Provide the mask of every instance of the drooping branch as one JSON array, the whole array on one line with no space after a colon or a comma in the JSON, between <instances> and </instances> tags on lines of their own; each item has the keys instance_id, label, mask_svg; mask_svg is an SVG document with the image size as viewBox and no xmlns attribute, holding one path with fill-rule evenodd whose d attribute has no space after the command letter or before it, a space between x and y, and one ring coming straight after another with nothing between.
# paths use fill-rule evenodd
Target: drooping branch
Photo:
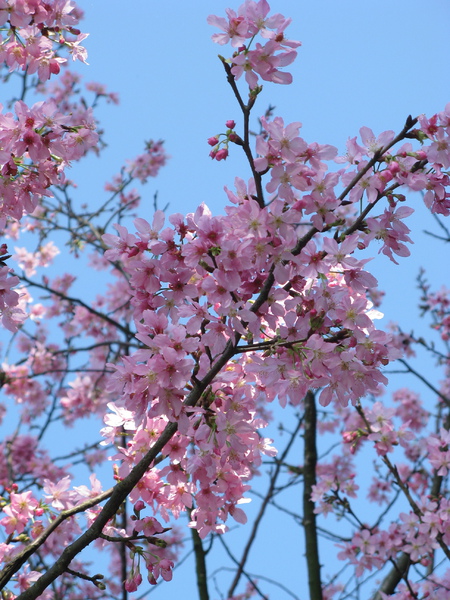
<instances>
[{"instance_id":1,"label":"drooping branch","mask_svg":"<svg viewBox=\"0 0 450 600\"><path fill-rule=\"evenodd\" d=\"M395 479L395 481L398 486L407 500L412 510L422 523L423 512L413 497L407 482L403 480L396 465L392 463L387 455L382 455L381 459ZM450 548L444 540L442 533L438 533L436 537L437 542L447 558L450 559ZM358 413L364 421L368 431L372 434L372 428L360 404L357 404L356 409Z\"/></svg>"},{"instance_id":2,"label":"drooping branch","mask_svg":"<svg viewBox=\"0 0 450 600\"><path fill-rule=\"evenodd\" d=\"M75 304L81 306L87 310L88 312L105 321L114 327L122 331L125 335L130 336L130 329L107 315L98 311L93 307L78 298L71 297L50 287L31 280L24 275L19 275L20 279L31 286L44 290L49 293L57 296L64 300Z\"/></svg>"},{"instance_id":3,"label":"drooping branch","mask_svg":"<svg viewBox=\"0 0 450 600\"><path fill-rule=\"evenodd\" d=\"M398 362L404 365L408 372L412 374L416 377L423 383L444 402L448 405L450 405L450 399L441 392L434 386L429 382L427 378L420 374L418 371L411 367L407 361L399 357Z\"/></svg>"}]
</instances>

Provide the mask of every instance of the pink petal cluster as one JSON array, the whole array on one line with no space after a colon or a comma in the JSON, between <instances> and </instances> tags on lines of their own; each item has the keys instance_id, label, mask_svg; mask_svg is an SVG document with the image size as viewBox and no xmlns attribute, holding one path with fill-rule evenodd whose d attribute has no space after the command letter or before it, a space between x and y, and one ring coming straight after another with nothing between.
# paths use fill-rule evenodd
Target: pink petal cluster
<instances>
[{"instance_id":1,"label":"pink petal cluster","mask_svg":"<svg viewBox=\"0 0 450 600\"><path fill-rule=\"evenodd\" d=\"M393 262L409 255L410 231L406 222L412 211L403 191L422 192L426 206L436 215L449 215L450 105L431 118L408 119L399 135L389 130L377 135L367 126L347 142L346 156L337 157L336 147L302 139L300 121L287 123L271 109L262 117L253 155L248 127L238 136L235 119L225 121L226 131L209 137L212 159L225 160L231 143L242 147L253 176L247 182L236 177L234 190L224 188L230 204L216 217L204 203L185 215L156 210L151 218L135 217L140 197L129 185L155 177L168 160L162 141L152 141L105 187L110 196L98 210L86 206L76 215L64 169L91 149L100 149L93 111L79 90L79 77L67 71L54 83L38 87L49 98L30 107L18 100L12 113L0 114L0 215L5 236L38 235L35 251L19 245L11 258L4 243L0 249L0 315L4 326L15 334L25 319L28 304L30 317L1 366L0 385L21 422L0 444L1 526L0 562L10 566L30 541L42 540L38 554L16 568L13 584L21 591L31 588L46 563L52 564L100 516L106 495L95 471L112 446L113 480L123 483L153 448L161 451L129 491L130 510L109 518L95 544L112 552L110 595L136 591L146 576L150 584L171 580L184 535L171 525L182 517L200 539L225 533L231 524L245 524L252 481L265 467L286 471L286 489L306 480L307 464L291 465L263 433L271 418L268 405L275 400L292 410L299 425L291 440L307 445L306 399L312 394L318 403L317 434L339 440L318 459L310 497L317 518L338 519L338 558L349 565L358 581L407 555L411 567L394 598L447 598L450 573L431 567L437 552L450 553L450 507L447 485L450 468L449 399L449 354L393 325L388 333L376 327L382 293L366 265L377 249ZM234 54L224 61L230 85L240 101L235 80L244 74L251 91L243 110L245 122L260 92L259 80L290 84L291 75L281 70L294 60L299 43L284 38L290 19L271 13L267 0L247 0L235 11L227 9L227 18L209 16L208 22L222 31L212 37L220 45L231 44ZM0 25L8 24L0 51L6 64L47 79L64 61L53 53L57 44L84 61L83 34L73 28L81 14L71 1L0 0ZM387 379L384 368L399 357L411 358L419 344L435 354L446 372L443 383L427 388L438 398L434 412L425 409L418 394L402 387L388 399L381 399ZM105 290L90 300L78 296L76 278L70 274L34 278L37 268L47 268L60 251L48 237L52 232L65 233L74 258L90 247L92 267L112 274ZM95 415L103 417L102 442L54 459L45 448L46 434L56 422L69 426ZM421 275L422 311L431 315L432 328L446 345L450 337L450 300L447 288L432 293ZM75 587L79 597L103 597L98 579L80 557L54 586L57 593ZM83 462L92 470L87 484L75 485L70 466ZM99 84L87 84L95 100L118 101ZM342 593L344 586L333 579L323 590L324 599ZM371 475L360 478L358 461L370 456ZM23 272L16 276L4 262L13 258ZM360 502L380 510L359 517ZM251 586L233 599L251 597L258 590ZM0 421L10 417L5 404L0 404ZM58 203L49 200L52 186L58 187ZM34 285L42 295L36 303L29 292ZM129 554L117 561L117 545ZM64 587L77 573L82 582ZM57 533L46 535L57 521Z\"/></svg>"},{"instance_id":2,"label":"pink petal cluster","mask_svg":"<svg viewBox=\"0 0 450 600\"><path fill-rule=\"evenodd\" d=\"M246 81L251 89L255 89L258 84L259 77L264 80L282 84L288 84L292 82L292 75L279 69L287 66L295 60L297 53L294 49L300 46L300 42L288 40L283 33L292 20L279 14L269 16L270 7L267 0L246 0L239 8L237 12L231 9L226 10L227 18L212 15L208 16L208 23L224 31L212 36L213 41L221 45L229 43L237 50L229 60L231 67L231 72L237 80L244 74ZM255 48L251 50L251 45L257 33L266 40L264 44L256 43Z\"/></svg>"},{"instance_id":3,"label":"pink petal cluster","mask_svg":"<svg viewBox=\"0 0 450 600\"><path fill-rule=\"evenodd\" d=\"M50 0L46 2L31 2L27 0L1 0L0 5L0 26L9 25L9 29L5 27L0 39L0 62L5 63L11 71L18 69L32 74L37 73L40 80L45 81L55 74L59 73L62 65L66 63L67 59L60 57L57 53L61 47L65 47L72 56L73 60L80 60L86 62L87 52L80 44L88 35L80 32L76 27L82 15L80 11L72 0Z\"/></svg>"}]
</instances>

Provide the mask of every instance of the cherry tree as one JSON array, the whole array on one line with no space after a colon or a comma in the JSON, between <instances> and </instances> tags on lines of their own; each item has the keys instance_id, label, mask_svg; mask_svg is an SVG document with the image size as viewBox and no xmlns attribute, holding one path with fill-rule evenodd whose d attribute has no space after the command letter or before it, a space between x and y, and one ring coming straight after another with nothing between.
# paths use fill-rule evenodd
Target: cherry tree
<instances>
[{"instance_id":1,"label":"cherry tree","mask_svg":"<svg viewBox=\"0 0 450 600\"><path fill-rule=\"evenodd\" d=\"M112 598L145 597L159 585L170 596L170 582L189 551L195 556L196 595L202 600L218 596L232 600L260 597L323 598L449 598L450 506L447 493L450 458L448 363L450 328L450 292L419 274L420 310L431 326L429 338L392 326L387 332L375 325L381 315L383 294L369 264L375 255L402 268L415 236L407 224L418 196L437 221L437 237L449 242L450 103L435 115L407 116L399 131L374 132L366 125L342 149L302 138L300 121L288 123L264 98L272 83L288 87L293 78L287 69L296 59L301 43L290 38L288 17L272 12L266 0L246 0L241 6L207 18L220 51L218 63L243 126L225 116L222 133L212 132L204 147L214 162L240 155L243 169L225 189L224 214L214 216L205 201L184 215L160 207L155 194L153 215L142 209L140 193L133 186L156 177L169 158L162 141L152 140L107 183L101 202L80 202L68 168L91 152L101 155L105 143L96 112L102 102L117 103L117 97L100 84L86 84L67 66L69 57L86 63L81 9L70 0L1 0L0 9L2 75L5 86L20 82L20 90L0 114L1 322L9 338L2 351L0 416L6 433L1 443L0 586L3 598ZM280 512L304 543L306 583L294 591L275 574L255 573L247 567L273 511ZM65 455L56 455L50 441L70 428L83 428L96 417L96 433ZM412 386L386 394L387 371L401 370L426 386L426 403ZM441 382L426 377L412 360L418 350L429 354L439 367ZM100 290L94 299L83 283L82 270L97 271ZM55 275L51 263L63 251L74 267ZM264 432L273 425L283 415L276 440ZM108 557L99 571L95 554Z\"/></svg>"}]
</instances>

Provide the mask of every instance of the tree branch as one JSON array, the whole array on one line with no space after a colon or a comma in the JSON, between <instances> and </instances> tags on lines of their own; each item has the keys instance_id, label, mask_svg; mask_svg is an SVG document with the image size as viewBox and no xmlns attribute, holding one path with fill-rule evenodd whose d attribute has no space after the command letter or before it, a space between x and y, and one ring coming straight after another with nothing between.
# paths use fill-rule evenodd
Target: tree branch
<instances>
[{"instance_id":1,"label":"tree branch","mask_svg":"<svg viewBox=\"0 0 450 600\"><path fill-rule=\"evenodd\" d=\"M316 436L316 427L317 417L315 401L315 397L312 391L308 391L304 400L305 409L304 422L304 465L303 469L304 479L303 505L304 515L305 548L308 576L310 600L322 600L321 566L319 557L317 527L316 526L316 516L314 511L315 505L311 499L312 489L316 482L316 469L317 459Z\"/></svg>"},{"instance_id":2,"label":"tree branch","mask_svg":"<svg viewBox=\"0 0 450 600\"><path fill-rule=\"evenodd\" d=\"M206 555L202 541L196 529L191 528L191 534L196 565L196 576L199 600L209 600L209 595L207 582ZM190 517L192 511L188 508L188 513Z\"/></svg>"},{"instance_id":3,"label":"tree branch","mask_svg":"<svg viewBox=\"0 0 450 600\"><path fill-rule=\"evenodd\" d=\"M393 594L398 584L407 573L409 566L411 563L409 555L402 553L396 562L393 559L393 567L383 581L380 587L372 598L372 600L382 600L382 593L389 595Z\"/></svg>"},{"instance_id":4,"label":"tree branch","mask_svg":"<svg viewBox=\"0 0 450 600\"><path fill-rule=\"evenodd\" d=\"M231 71L231 67L230 66L223 57L219 57L221 60L227 75L227 80L231 87L237 99L244 116L244 131L243 148L247 158L253 177L255 184L257 196L257 201L260 207L264 208L265 204L262 186L262 178L260 173L256 171L250 145L249 136L249 121L250 113L255 101L256 96L251 96L248 105L244 103L237 87L234 76Z\"/></svg>"}]
</instances>

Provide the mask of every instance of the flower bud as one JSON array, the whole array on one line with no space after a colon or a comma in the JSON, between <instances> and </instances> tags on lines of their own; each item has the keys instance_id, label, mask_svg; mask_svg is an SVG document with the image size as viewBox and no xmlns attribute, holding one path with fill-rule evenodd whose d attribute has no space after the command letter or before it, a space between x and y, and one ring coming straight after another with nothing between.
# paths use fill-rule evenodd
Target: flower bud
<instances>
[{"instance_id":1,"label":"flower bud","mask_svg":"<svg viewBox=\"0 0 450 600\"><path fill-rule=\"evenodd\" d=\"M222 148L216 153L215 157L218 161L226 159L228 155L228 149L226 148Z\"/></svg>"},{"instance_id":2,"label":"flower bud","mask_svg":"<svg viewBox=\"0 0 450 600\"><path fill-rule=\"evenodd\" d=\"M390 171L392 175L396 175L400 170L400 168L399 164L395 161L394 161L389 164L389 171Z\"/></svg>"},{"instance_id":3,"label":"flower bud","mask_svg":"<svg viewBox=\"0 0 450 600\"><path fill-rule=\"evenodd\" d=\"M208 138L207 142L210 146L214 146L218 144L219 142L218 138L216 136Z\"/></svg>"},{"instance_id":4,"label":"flower bud","mask_svg":"<svg viewBox=\"0 0 450 600\"><path fill-rule=\"evenodd\" d=\"M236 125L236 124L234 120L227 120L225 124L227 128L232 129L234 129Z\"/></svg>"},{"instance_id":5,"label":"flower bud","mask_svg":"<svg viewBox=\"0 0 450 600\"><path fill-rule=\"evenodd\" d=\"M346 443L352 443L356 440L358 436L357 432L353 431L346 431L342 433L343 442Z\"/></svg>"}]
</instances>

